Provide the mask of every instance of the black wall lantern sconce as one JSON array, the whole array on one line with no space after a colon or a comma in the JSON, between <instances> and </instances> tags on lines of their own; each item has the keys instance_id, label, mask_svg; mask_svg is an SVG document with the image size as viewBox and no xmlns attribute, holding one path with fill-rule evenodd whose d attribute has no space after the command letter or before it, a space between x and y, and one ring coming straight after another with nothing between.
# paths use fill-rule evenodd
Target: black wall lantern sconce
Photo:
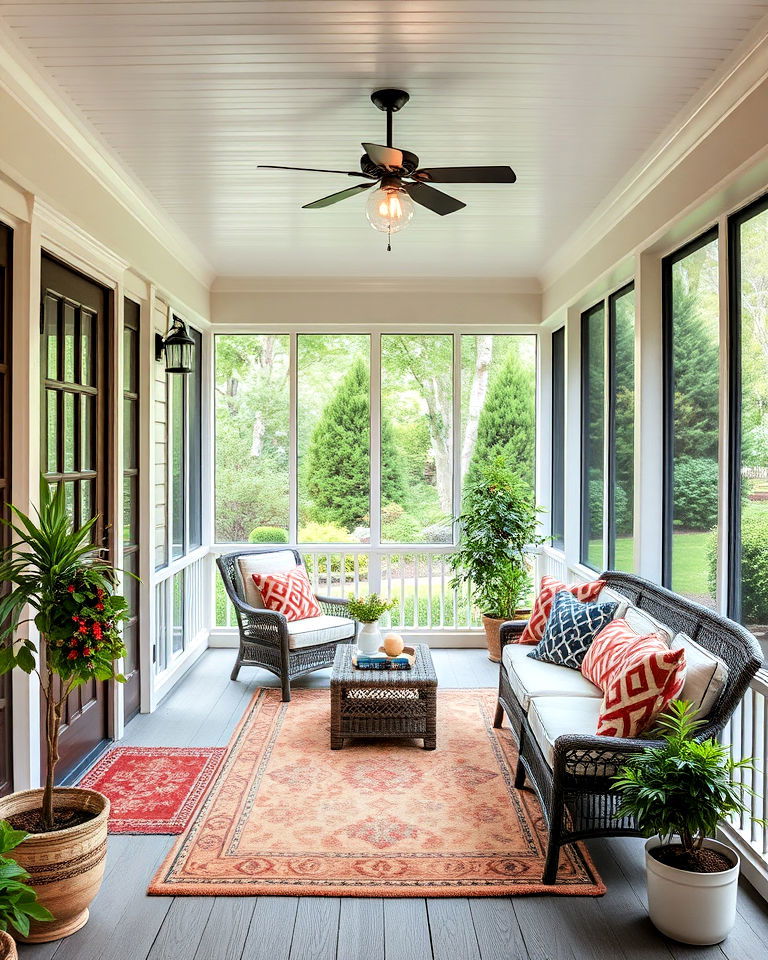
<instances>
[{"instance_id":1,"label":"black wall lantern sconce","mask_svg":"<svg viewBox=\"0 0 768 960\"><path fill-rule=\"evenodd\" d=\"M193 350L195 345L187 330L185 323L178 317L173 314L173 321L165 337L160 334L156 334L156 361L165 360L165 373L187 374L192 371Z\"/></svg>"}]
</instances>

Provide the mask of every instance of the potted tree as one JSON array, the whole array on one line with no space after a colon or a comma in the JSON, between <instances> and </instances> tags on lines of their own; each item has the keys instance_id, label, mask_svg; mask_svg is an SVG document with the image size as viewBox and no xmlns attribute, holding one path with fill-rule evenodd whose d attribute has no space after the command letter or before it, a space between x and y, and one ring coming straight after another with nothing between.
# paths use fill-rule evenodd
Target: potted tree
<instances>
[{"instance_id":1,"label":"potted tree","mask_svg":"<svg viewBox=\"0 0 768 960\"><path fill-rule=\"evenodd\" d=\"M23 936L29 933L31 919L44 923L53 919L49 911L37 902L36 892L25 883L30 879L29 874L12 858L4 856L25 840L28 835L23 831L15 830L5 821L0 820L0 960L17 960L16 944L8 930L10 926Z\"/></svg>"},{"instance_id":2,"label":"potted tree","mask_svg":"<svg viewBox=\"0 0 768 960\"><path fill-rule=\"evenodd\" d=\"M106 848L109 800L97 791L54 787L63 708L71 692L86 681L125 680L115 672L116 661L125 654L118 626L126 615L125 599L115 594L116 572L92 542L95 519L75 529L66 511L63 485L53 492L46 481L41 479L39 508L31 518L12 506L12 520L8 523L17 539L0 552L0 579L12 587L0 603L0 674L16 668L38 675L45 707L46 769L45 788L21 791L0 799L0 816L29 835L16 847L16 859L30 874L39 900L56 918L43 926L34 921L24 939L46 942L70 934L88 922L88 907L101 885ZM31 610L40 638L39 664L34 642L19 631L26 608Z\"/></svg>"},{"instance_id":3,"label":"potted tree","mask_svg":"<svg viewBox=\"0 0 768 960\"><path fill-rule=\"evenodd\" d=\"M700 725L690 704L677 700L657 723L661 732L662 746L648 746L619 769L613 781L622 801L616 816L633 816L646 840L645 851L649 912L652 922L664 935L687 944L713 945L725 939L735 923L739 857L733 849L713 838L719 823L731 814L748 813L742 797L752 789L733 776L735 770L753 770L752 759L733 761L727 748L714 739L696 740L693 735Z\"/></svg>"},{"instance_id":4,"label":"potted tree","mask_svg":"<svg viewBox=\"0 0 768 960\"><path fill-rule=\"evenodd\" d=\"M367 654L373 654L377 652L381 643L381 635L378 623L383 614L397 605L397 600L385 600L379 597L375 592L361 599L350 596L347 609L350 617L362 624L357 637L357 645L360 652Z\"/></svg>"},{"instance_id":5,"label":"potted tree","mask_svg":"<svg viewBox=\"0 0 768 960\"><path fill-rule=\"evenodd\" d=\"M447 558L454 575L449 585L456 590L464 586L471 590L473 601L482 614L490 659L497 663L500 658L499 630L502 623L527 616L528 611L522 609L523 600L529 596L532 585L528 559L529 548L543 543L545 539L538 534L538 520L540 509L535 506L528 485L511 470L502 456L481 468L465 490L462 514L457 519L460 526L460 542L457 550Z\"/></svg>"}]
</instances>

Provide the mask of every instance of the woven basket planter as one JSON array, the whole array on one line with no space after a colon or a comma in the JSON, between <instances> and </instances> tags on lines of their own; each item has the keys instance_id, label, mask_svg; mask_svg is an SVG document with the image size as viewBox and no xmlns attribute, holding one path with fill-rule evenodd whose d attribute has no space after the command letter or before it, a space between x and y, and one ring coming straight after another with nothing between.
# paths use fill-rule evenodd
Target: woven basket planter
<instances>
[{"instance_id":1,"label":"woven basket planter","mask_svg":"<svg viewBox=\"0 0 768 960\"><path fill-rule=\"evenodd\" d=\"M0 931L0 960L18 960L18 955L15 942L12 936L8 933L4 931Z\"/></svg>"},{"instance_id":2,"label":"woven basket planter","mask_svg":"<svg viewBox=\"0 0 768 960\"><path fill-rule=\"evenodd\" d=\"M55 919L47 923L32 921L28 937L17 937L26 942L47 942L71 935L88 921L88 908L98 892L103 878L107 841L109 800L99 792L75 788L55 788L53 805L76 807L94 814L93 819L79 825L47 833L32 834L13 851L13 857L30 875L29 885L33 887L40 903L52 913ZM15 793L0 799L0 815L2 819L42 806L42 788Z\"/></svg>"}]
</instances>

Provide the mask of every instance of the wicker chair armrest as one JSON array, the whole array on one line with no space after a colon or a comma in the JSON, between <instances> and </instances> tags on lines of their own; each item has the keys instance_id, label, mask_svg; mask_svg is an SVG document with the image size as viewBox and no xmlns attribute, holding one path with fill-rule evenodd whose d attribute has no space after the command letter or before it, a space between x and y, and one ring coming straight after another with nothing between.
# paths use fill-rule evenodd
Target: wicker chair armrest
<instances>
[{"instance_id":1,"label":"wicker chair armrest","mask_svg":"<svg viewBox=\"0 0 768 960\"><path fill-rule=\"evenodd\" d=\"M260 627L277 627L278 638L287 633L288 618L282 613L262 608L256 608L236 597L233 602L239 614L243 627L243 633L247 636L255 636L258 632ZM274 637L272 630L266 630L266 639L270 640Z\"/></svg>"},{"instance_id":2,"label":"wicker chair armrest","mask_svg":"<svg viewBox=\"0 0 768 960\"><path fill-rule=\"evenodd\" d=\"M519 642L518 641L528 623L528 619L524 620L516 620L504 622L500 627L500 643L502 650L506 644Z\"/></svg>"},{"instance_id":3,"label":"wicker chair armrest","mask_svg":"<svg viewBox=\"0 0 768 960\"><path fill-rule=\"evenodd\" d=\"M320 605L324 613L328 615L345 616L352 620L347 611L348 605L348 600L336 597L330 597L315 595L315 598Z\"/></svg>"}]
</instances>

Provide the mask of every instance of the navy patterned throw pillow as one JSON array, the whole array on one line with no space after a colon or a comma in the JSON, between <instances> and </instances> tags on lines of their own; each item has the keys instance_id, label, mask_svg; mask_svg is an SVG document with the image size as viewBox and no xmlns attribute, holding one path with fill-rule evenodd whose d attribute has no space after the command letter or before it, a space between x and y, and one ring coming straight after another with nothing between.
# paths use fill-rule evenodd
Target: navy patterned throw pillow
<instances>
[{"instance_id":1,"label":"navy patterned throw pillow","mask_svg":"<svg viewBox=\"0 0 768 960\"><path fill-rule=\"evenodd\" d=\"M598 633L613 620L618 604L614 602L580 602L567 589L556 592L542 639L527 656L535 659L579 670L582 662L591 643Z\"/></svg>"}]
</instances>

